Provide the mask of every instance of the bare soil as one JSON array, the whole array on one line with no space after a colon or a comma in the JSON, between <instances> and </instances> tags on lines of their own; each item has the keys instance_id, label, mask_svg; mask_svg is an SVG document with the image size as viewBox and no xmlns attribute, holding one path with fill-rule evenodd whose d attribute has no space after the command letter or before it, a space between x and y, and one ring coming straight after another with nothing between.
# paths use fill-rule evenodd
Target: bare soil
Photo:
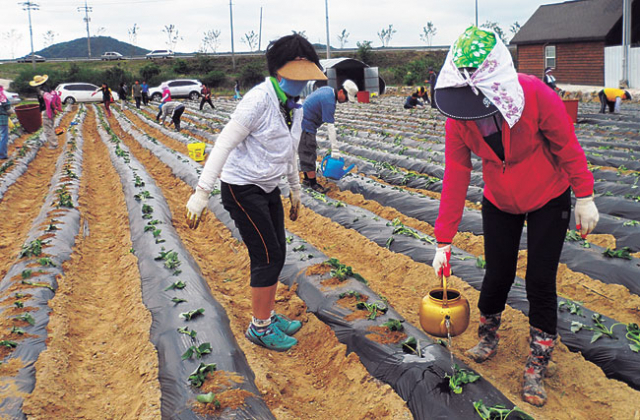
<instances>
[{"instance_id":1,"label":"bare soil","mask_svg":"<svg viewBox=\"0 0 640 420\"><path fill-rule=\"evenodd\" d=\"M149 339L151 316L142 302L140 278L136 257L128 251L132 248L126 207L119 177L111 165L106 146L98 138L93 111L90 107L83 127L84 147L84 170L80 193L81 228L71 259L63 265L65 275L58 279L59 287L54 298L49 302L51 312L48 330L48 346L36 363L36 388L26 399L22 409L33 419L94 418L134 418L145 419L160 418L160 390L158 378L158 356Z\"/></svg>"}]
</instances>

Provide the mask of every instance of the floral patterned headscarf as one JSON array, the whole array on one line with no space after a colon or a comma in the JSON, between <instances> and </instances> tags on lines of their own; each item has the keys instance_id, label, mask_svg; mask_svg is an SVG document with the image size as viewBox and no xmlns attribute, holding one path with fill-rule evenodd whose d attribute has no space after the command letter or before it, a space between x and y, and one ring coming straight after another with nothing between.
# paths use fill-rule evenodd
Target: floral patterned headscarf
<instances>
[{"instance_id":1,"label":"floral patterned headscarf","mask_svg":"<svg viewBox=\"0 0 640 420\"><path fill-rule=\"evenodd\" d=\"M453 87L460 88L469 86L476 95L482 94L497 107L511 128L520 118L524 108L524 92L518 81L518 77L513 64L510 52L500 39L493 31L483 30L473 26L466 30L451 47L437 81L436 89ZM467 68L478 68L473 74L469 74Z\"/></svg>"}]
</instances>

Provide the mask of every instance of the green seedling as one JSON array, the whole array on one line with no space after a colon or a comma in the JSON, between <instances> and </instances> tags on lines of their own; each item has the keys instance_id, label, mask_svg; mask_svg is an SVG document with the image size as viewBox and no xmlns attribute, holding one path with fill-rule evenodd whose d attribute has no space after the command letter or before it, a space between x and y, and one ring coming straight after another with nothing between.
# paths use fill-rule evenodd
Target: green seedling
<instances>
[{"instance_id":1,"label":"green seedling","mask_svg":"<svg viewBox=\"0 0 640 420\"><path fill-rule=\"evenodd\" d=\"M26 313L15 317L15 319L26 322L33 326L34 324L35 326L35 320L31 314L30 313Z\"/></svg>"},{"instance_id":2,"label":"green seedling","mask_svg":"<svg viewBox=\"0 0 640 420\"><path fill-rule=\"evenodd\" d=\"M368 281L358 274L354 272L351 267L340 263L338 259L334 258L330 258L329 260L324 263L335 268L330 271L331 276L335 277L344 282L348 277L352 277L361 282L368 285Z\"/></svg>"},{"instance_id":3,"label":"green seedling","mask_svg":"<svg viewBox=\"0 0 640 420\"><path fill-rule=\"evenodd\" d=\"M35 239L37 240L32 241L27 245L23 245L23 246L19 255L19 258L28 257L40 256L42 252L42 246L45 244L39 239Z\"/></svg>"},{"instance_id":4,"label":"green seedling","mask_svg":"<svg viewBox=\"0 0 640 420\"><path fill-rule=\"evenodd\" d=\"M408 353L417 355L418 357L422 357L422 350L420 344L420 340L417 340L414 336L409 336L407 339L401 342L401 346L404 353Z\"/></svg>"},{"instance_id":5,"label":"green seedling","mask_svg":"<svg viewBox=\"0 0 640 420\"><path fill-rule=\"evenodd\" d=\"M204 314L205 310L204 308L199 308L199 309L183 313L180 314L180 316L184 317L186 321L190 321L194 318L195 318Z\"/></svg>"},{"instance_id":6,"label":"green seedling","mask_svg":"<svg viewBox=\"0 0 640 420\"><path fill-rule=\"evenodd\" d=\"M31 278L32 274L32 270L30 269L26 269L22 271L21 274L22 279L26 279Z\"/></svg>"},{"instance_id":7,"label":"green seedling","mask_svg":"<svg viewBox=\"0 0 640 420\"><path fill-rule=\"evenodd\" d=\"M404 327L403 326L402 321L395 319L391 318L386 322L382 324L382 326L387 328L391 331L403 331Z\"/></svg>"},{"instance_id":8,"label":"green seedling","mask_svg":"<svg viewBox=\"0 0 640 420\"><path fill-rule=\"evenodd\" d=\"M359 293L359 292L351 290L339 294L339 298L352 297L356 298L356 300L362 300L363 298L362 294Z\"/></svg>"},{"instance_id":9,"label":"green seedling","mask_svg":"<svg viewBox=\"0 0 640 420\"><path fill-rule=\"evenodd\" d=\"M628 221L623 223L623 226L636 226L640 225L640 222L635 220L630 220Z\"/></svg>"},{"instance_id":10,"label":"green seedling","mask_svg":"<svg viewBox=\"0 0 640 420\"><path fill-rule=\"evenodd\" d=\"M612 339L616 338L613 331L613 328L618 325L627 325L623 323L615 323L610 327L606 327L602 320L602 315L597 313L592 314L592 319L595 325L594 327L588 326L582 323L576 321L572 321L571 328L572 333L576 333L582 329L593 331L593 335L590 344L595 342L604 335Z\"/></svg>"},{"instance_id":11,"label":"green seedling","mask_svg":"<svg viewBox=\"0 0 640 420\"><path fill-rule=\"evenodd\" d=\"M196 338L197 332L194 330L189 330L188 326L184 328L178 328L177 330L179 333L187 335L194 339Z\"/></svg>"},{"instance_id":12,"label":"green seedling","mask_svg":"<svg viewBox=\"0 0 640 420\"><path fill-rule=\"evenodd\" d=\"M499 404L491 407L487 406L480 400L473 403L474 408L480 417L484 420L505 420L511 415L517 415L522 420L534 420L534 418L528 414L517 407L510 409L507 408L503 405Z\"/></svg>"},{"instance_id":13,"label":"green seedling","mask_svg":"<svg viewBox=\"0 0 640 420\"><path fill-rule=\"evenodd\" d=\"M44 257L37 260L37 261L41 266L50 267L56 267L56 264L48 257Z\"/></svg>"},{"instance_id":14,"label":"green seedling","mask_svg":"<svg viewBox=\"0 0 640 420\"><path fill-rule=\"evenodd\" d=\"M157 260L164 260L164 266L169 269L173 270L177 268L181 263L178 256L177 252L171 250L169 251L163 251L159 253L161 254L154 259Z\"/></svg>"},{"instance_id":15,"label":"green seedling","mask_svg":"<svg viewBox=\"0 0 640 420\"><path fill-rule=\"evenodd\" d=\"M13 341L7 340L0 340L0 346L2 347L6 347L13 348L17 347L17 343Z\"/></svg>"},{"instance_id":16,"label":"green seedling","mask_svg":"<svg viewBox=\"0 0 640 420\"><path fill-rule=\"evenodd\" d=\"M582 302L574 301L567 299L568 300L560 301L558 306L560 310L565 310L570 312L570 314L581 316L585 317L584 316L582 312L582 309L581 305L583 304Z\"/></svg>"},{"instance_id":17,"label":"green seedling","mask_svg":"<svg viewBox=\"0 0 640 420\"><path fill-rule=\"evenodd\" d=\"M449 378L449 388L456 394L461 394L463 390L463 385L477 381L480 377L480 375L472 371L465 369L460 368L457 364L453 364L453 375L445 374L445 378Z\"/></svg>"},{"instance_id":18,"label":"green seedling","mask_svg":"<svg viewBox=\"0 0 640 420\"><path fill-rule=\"evenodd\" d=\"M187 300L182 298L175 297L171 299L172 302L176 304L183 303L187 302Z\"/></svg>"},{"instance_id":19,"label":"green seedling","mask_svg":"<svg viewBox=\"0 0 640 420\"><path fill-rule=\"evenodd\" d=\"M150 192L145 190L138 194L134 195L134 199L137 201L139 201L147 199L151 199L153 198L150 193Z\"/></svg>"},{"instance_id":20,"label":"green seedling","mask_svg":"<svg viewBox=\"0 0 640 420\"><path fill-rule=\"evenodd\" d=\"M15 293L14 296L17 299L21 299L25 297L26 297L26 295L21 293Z\"/></svg>"},{"instance_id":21,"label":"green seedling","mask_svg":"<svg viewBox=\"0 0 640 420\"><path fill-rule=\"evenodd\" d=\"M143 219L150 219L152 218L153 208L150 206L144 203L142 207Z\"/></svg>"},{"instance_id":22,"label":"green seedling","mask_svg":"<svg viewBox=\"0 0 640 420\"><path fill-rule=\"evenodd\" d=\"M207 342L197 346L194 345L189 347L181 357L182 360L187 360L194 356L198 359L202 359L203 355L211 353L211 344Z\"/></svg>"},{"instance_id":23,"label":"green seedling","mask_svg":"<svg viewBox=\"0 0 640 420\"><path fill-rule=\"evenodd\" d=\"M293 251L296 252L302 251L306 250L306 246L303 244L302 244L298 246L293 248Z\"/></svg>"},{"instance_id":24,"label":"green seedling","mask_svg":"<svg viewBox=\"0 0 640 420\"><path fill-rule=\"evenodd\" d=\"M137 187L141 187L145 186L145 183L140 176L136 175L134 177L134 186Z\"/></svg>"},{"instance_id":25,"label":"green seedling","mask_svg":"<svg viewBox=\"0 0 640 420\"><path fill-rule=\"evenodd\" d=\"M201 362L199 366L195 371L191 373L188 379L191 385L199 389L203 384L209 372L216 371L217 367L216 363L206 364Z\"/></svg>"},{"instance_id":26,"label":"green seedling","mask_svg":"<svg viewBox=\"0 0 640 420\"><path fill-rule=\"evenodd\" d=\"M13 326L10 332L12 334L23 335L27 332L25 330L19 327L15 326Z\"/></svg>"},{"instance_id":27,"label":"green seedling","mask_svg":"<svg viewBox=\"0 0 640 420\"><path fill-rule=\"evenodd\" d=\"M49 289L54 292L55 292L55 289L49 284L45 283L41 283L33 282L26 280L22 280L21 283L23 284L32 286L37 287L45 287Z\"/></svg>"},{"instance_id":28,"label":"green seedling","mask_svg":"<svg viewBox=\"0 0 640 420\"><path fill-rule=\"evenodd\" d=\"M180 280L178 281L173 283L169 286L164 289L164 291L166 291L180 289L180 290L185 288L186 287L186 283Z\"/></svg>"},{"instance_id":29,"label":"green seedling","mask_svg":"<svg viewBox=\"0 0 640 420\"><path fill-rule=\"evenodd\" d=\"M71 195L67 190L67 184L64 184L62 187L54 191L58 194L59 201L56 207L74 208Z\"/></svg>"},{"instance_id":30,"label":"green seedling","mask_svg":"<svg viewBox=\"0 0 640 420\"><path fill-rule=\"evenodd\" d=\"M216 408L220 408L221 406L220 402L217 400L216 395L212 392L210 392L206 394L201 394L197 395L196 399L198 402L207 404L212 403Z\"/></svg>"},{"instance_id":31,"label":"green seedling","mask_svg":"<svg viewBox=\"0 0 640 420\"><path fill-rule=\"evenodd\" d=\"M486 263L485 259L481 256L478 256L476 259L476 267L483 269L486 269Z\"/></svg>"},{"instance_id":32,"label":"green seedling","mask_svg":"<svg viewBox=\"0 0 640 420\"><path fill-rule=\"evenodd\" d=\"M14 304L17 308L24 308L24 303L21 301L15 301Z\"/></svg>"},{"instance_id":33,"label":"green seedling","mask_svg":"<svg viewBox=\"0 0 640 420\"><path fill-rule=\"evenodd\" d=\"M619 258L631 260L632 258L629 247L622 247L624 248L613 250L609 249L611 248L605 248L607 249L603 252L603 256L604 255L611 258Z\"/></svg>"},{"instance_id":34,"label":"green seedling","mask_svg":"<svg viewBox=\"0 0 640 420\"><path fill-rule=\"evenodd\" d=\"M293 241L294 237L292 236L287 236L286 238L286 242L287 244L291 244Z\"/></svg>"},{"instance_id":35,"label":"green seedling","mask_svg":"<svg viewBox=\"0 0 640 420\"><path fill-rule=\"evenodd\" d=\"M398 218L394 218L392 221L387 223L387 226L394 226L393 235L397 234L412 237L421 241L430 243L431 244L435 244L434 240L424 235L420 235L419 233L412 229L405 226ZM386 242L390 245L389 241Z\"/></svg>"},{"instance_id":36,"label":"green seedling","mask_svg":"<svg viewBox=\"0 0 640 420\"><path fill-rule=\"evenodd\" d=\"M50 222L49 226L47 227L46 232L50 232L58 230L58 228L54 225L59 221L55 219L52 219Z\"/></svg>"},{"instance_id":37,"label":"green seedling","mask_svg":"<svg viewBox=\"0 0 640 420\"><path fill-rule=\"evenodd\" d=\"M362 302L358 302L356 306L357 309L369 311L368 320L374 320L378 315L378 310L382 313L386 313L388 306L382 302L378 301L370 303Z\"/></svg>"},{"instance_id":38,"label":"green seedling","mask_svg":"<svg viewBox=\"0 0 640 420\"><path fill-rule=\"evenodd\" d=\"M635 323L627 323L627 329L626 338L631 342L630 346L631 350L637 353L640 352L640 327Z\"/></svg>"}]
</instances>

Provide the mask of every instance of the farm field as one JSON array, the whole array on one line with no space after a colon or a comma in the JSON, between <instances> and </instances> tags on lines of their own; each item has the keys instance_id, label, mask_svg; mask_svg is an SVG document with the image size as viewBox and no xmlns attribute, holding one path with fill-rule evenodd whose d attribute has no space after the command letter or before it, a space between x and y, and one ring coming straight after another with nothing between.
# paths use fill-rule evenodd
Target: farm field
<instances>
[{"instance_id":1,"label":"farm field","mask_svg":"<svg viewBox=\"0 0 640 420\"><path fill-rule=\"evenodd\" d=\"M155 123L156 107L116 109L110 119L95 105L67 106L58 124L68 129L54 151L40 146L39 135L11 135L10 158L0 168L0 210L3 214L0 251L0 415L9 418L194 418L326 419L481 418L473 404L516 406L536 419L640 419L640 335L632 332L640 317L640 107L630 104L619 115L599 114L595 104L582 104L576 130L596 180L596 203L602 215L595 232L585 241L569 230L558 274L558 326L560 338L546 383L548 403L539 409L521 401L522 372L528 351L528 307L524 291L527 235L523 235L518 274L504 314L499 351L492 360L479 365L463 353L477 342L478 300L482 279L483 235L479 209L482 196L481 162L476 158L464 216L454 243L452 284L470 301L471 321L467 331L448 342L423 333L417 312L423 295L440 284L430 265L434 255L433 225L437 214L444 169L444 118L433 109L402 110L402 97L380 97L369 103L338 106L336 123L342 156L357 169L338 182L324 181L331 187L326 195L304 190L300 219L286 222L289 246L276 302L277 311L303 322L298 345L286 353L269 352L243 338L250 318L249 257L215 190L209 204L209 214L197 230L187 228L183 211L203 165L187 157L189 143L205 142L208 152L237 103L218 99L215 111L188 102L180 134ZM453 374L452 362L481 376L458 394L449 390L447 375ZM318 139L322 156L330 144L321 130Z\"/></svg>"}]
</instances>

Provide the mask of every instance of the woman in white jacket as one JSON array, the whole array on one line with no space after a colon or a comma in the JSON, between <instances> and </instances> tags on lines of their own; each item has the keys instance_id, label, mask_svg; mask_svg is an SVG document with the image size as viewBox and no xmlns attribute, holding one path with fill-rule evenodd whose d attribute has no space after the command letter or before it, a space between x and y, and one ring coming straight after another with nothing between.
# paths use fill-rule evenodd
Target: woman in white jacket
<instances>
[{"instance_id":1,"label":"woman in white jacket","mask_svg":"<svg viewBox=\"0 0 640 420\"><path fill-rule=\"evenodd\" d=\"M284 224L284 212L277 183L286 174L290 189L291 210L289 216L292 221L297 219L300 203L300 186L297 165L297 149L301 132L302 110L298 97L309 80L327 80L320 68L319 59L312 45L302 36L294 34L273 41L267 49L266 56L270 77L249 91L238 105L230 120L221 133L206 163L195 192L187 203L187 222L192 229L197 227L217 178L221 181L222 203L233 219L248 249L251 262L251 285L253 317L245 336L254 343L278 351L286 351L298 342L293 336L301 327L301 323L275 313L275 300L278 278L285 261L286 247Z\"/></svg>"}]
</instances>

